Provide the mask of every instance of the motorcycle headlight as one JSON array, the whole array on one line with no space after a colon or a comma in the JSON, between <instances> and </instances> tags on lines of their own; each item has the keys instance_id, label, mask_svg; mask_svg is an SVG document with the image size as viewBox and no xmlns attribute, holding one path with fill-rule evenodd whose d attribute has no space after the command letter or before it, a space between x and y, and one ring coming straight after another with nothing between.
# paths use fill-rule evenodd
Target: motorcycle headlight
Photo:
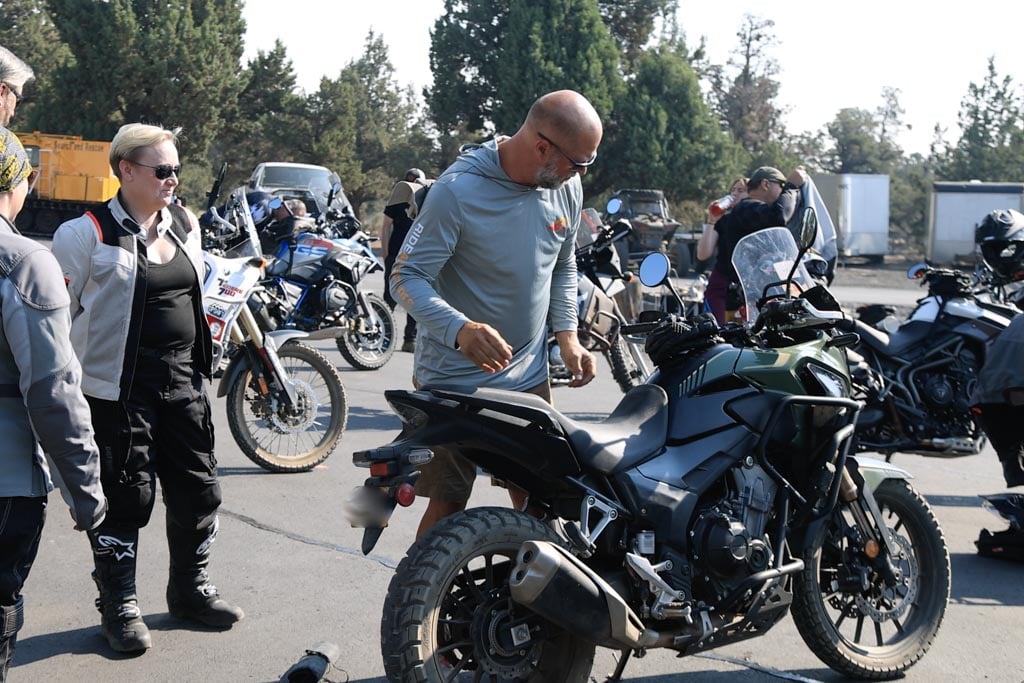
<instances>
[{"instance_id":1,"label":"motorcycle headlight","mask_svg":"<svg viewBox=\"0 0 1024 683\"><path fill-rule=\"evenodd\" d=\"M820 395L838 398L845 398L850 396L849 386L845 377L825 367L813 364L809 364L806 369L811 381L818 385ZM811 409L813 425L817 428L827 424L838 415L845 413L846 408L832 406L816 405Z\"/></svg>"},{"instance_id":2,"label":"motorcycle headlight","mask_svg":"<svg viewBox=\"0 0 1024 683\"><path fill-rule=\"evenodd\" d=\"M820 390L821 395L839 398L843 398L848 397L850 393L847 381L843 376L825 367L813 364L808 364L807 369L810 376L815 382Z\"/></svg>"}]
</instances>

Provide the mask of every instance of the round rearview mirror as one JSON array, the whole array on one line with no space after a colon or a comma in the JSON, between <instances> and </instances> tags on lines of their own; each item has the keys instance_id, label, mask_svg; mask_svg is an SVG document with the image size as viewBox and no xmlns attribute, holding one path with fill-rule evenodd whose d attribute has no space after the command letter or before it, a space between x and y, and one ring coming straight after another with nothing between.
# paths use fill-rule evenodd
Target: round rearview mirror
<instances>
[{"instance_id":1,"label":"round rearview mirror","mask_svg":"<svg viewBox=\"0 0 1024 683\"><path fill-rule=\"evenodd\" d=\"M907 278L913 280L923 278L929 267L926 263L917 263L910 267L907 272Z\"/></svg>"},{"instance_id":2,"label":"round rearview mirror","mask_svg":"<svg viewBox=\"0 0 1024 683\"><path fill-rule=\"evenodd\" d=\"M661 285L667 279L670 268L670 262L666 255L660 252L653 252L645 257L641 263L639 270L639 276L642 284L648 287L656 287Z\"/></svg>"},{"instance_id":3,"label":"round rearview mirror","mask_svg":"<svg viewBox=\"0 0 1024 683\"><path fill-rule=\"evenodd\" d=\"M608 202L606 206L606 214L611 215L618 214L622 207L622 201L617 197L612 197Z\"/></svg>"}]
</instances>

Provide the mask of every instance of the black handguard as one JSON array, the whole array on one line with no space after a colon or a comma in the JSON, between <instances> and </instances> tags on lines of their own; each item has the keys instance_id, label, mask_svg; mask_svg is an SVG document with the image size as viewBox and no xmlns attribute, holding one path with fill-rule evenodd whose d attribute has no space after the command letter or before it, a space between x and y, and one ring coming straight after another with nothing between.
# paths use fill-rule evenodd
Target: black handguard
<instances>
[{"instance_id":1,"label":"black handguard","mask_svg":"<svg viewBox=\"0 0 1024 683\"><path fill-rule=\"evenodd\" d=\"M702 314L684 320L673 315L666 318L646 337L645 350L655 365L659 367L667 367L682 360L691 352L704 349L720 341L718 324L714 317L708 314Z\"/></svg>"}]
</instances>

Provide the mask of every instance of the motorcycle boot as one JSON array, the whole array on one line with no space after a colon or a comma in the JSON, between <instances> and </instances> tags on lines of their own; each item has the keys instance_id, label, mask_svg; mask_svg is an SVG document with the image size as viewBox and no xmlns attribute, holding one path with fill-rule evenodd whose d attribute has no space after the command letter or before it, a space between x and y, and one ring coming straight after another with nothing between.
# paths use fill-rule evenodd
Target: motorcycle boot
<instances>
[{"instance_id":1,"label":"motorcycle boot","mask_svg":"<svg viewBox=\"0 0 1024 683\"><path fill-rule=\"evenodd\" d=\"M117 530L101 528L88 532L93 554L95 567L92 576L99 592L95 605L101 615L101 632L113 650L126 653L141 653L151 647L151 636L139 610L135 584L138 531Z\"/></svg>"},{"instance_id":2,"label":"motorcycle boot","mask_svg":"<svg viewBox=\"0 0 1024 683\"><path fill-rule=\"evenodd\" d=\"M0 683L6 680L7 671L14 653L17 634L24 622L23 608L24 598L19 596L18 600L15 604L8 606L0 605Z\"/></svg>"},{"instance_id":3,"label":"motorcycle boot","mask_svg":"<svg viewBox=\"0 0 1024 683\"><path fill-rule=\"evenodd\" d=\"M1024 494L1006 494L982 496L985 501L985 507L1010 523L1008 528L1002 531L991 532L986 529L981 530L979 538L975 543L981 556L1020 561L1024 561Z\"/></svg>"},{"instance_id":4,"label":"motorcycle boot","mask_svg":"<svg viewBox=\"0 0 1024 683\"><path fill-rule=\"evenodd\" d=\"M214 628L225 629L244 618L244 610L222 599L216 587L210 583L207 571L211 546L216 537L218 524L216 520L207 529L187 530L168 522L167 529L170 559L170 573L166 595L169 612L175 617L195 621Z\"/></svg>"}]
</instances>

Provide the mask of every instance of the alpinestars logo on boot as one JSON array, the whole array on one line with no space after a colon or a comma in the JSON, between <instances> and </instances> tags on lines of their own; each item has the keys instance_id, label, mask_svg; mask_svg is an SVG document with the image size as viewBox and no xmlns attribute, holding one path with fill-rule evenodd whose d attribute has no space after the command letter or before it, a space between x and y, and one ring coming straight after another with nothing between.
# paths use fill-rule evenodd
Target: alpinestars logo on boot
<instances>
[{"instance_id":1,"label":"alpinestars logo on boot","mask_svg":"<svg viewBox=\"0 0 1024 683\"><path fill-rule=\"evenodd\" d=\"M125 558L136 558L134 542L125 542L116 537L112 536L101 535L96 538L97 545L102 546L94 551L96 555L114 555L115 560L119 561Z\"/></svg>"}]
</instances>

